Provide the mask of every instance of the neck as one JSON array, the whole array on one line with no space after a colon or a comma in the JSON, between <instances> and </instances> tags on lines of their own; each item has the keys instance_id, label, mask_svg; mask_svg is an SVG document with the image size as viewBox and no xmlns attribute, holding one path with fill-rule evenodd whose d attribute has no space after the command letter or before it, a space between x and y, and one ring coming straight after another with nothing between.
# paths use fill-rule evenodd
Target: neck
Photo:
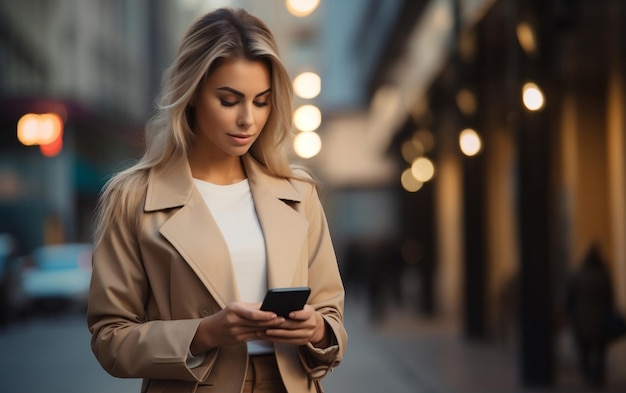
<instances>
[{"instance_id":1,"label":"neck","mask_svg":"<svg viewBox=\"0 0 626 393\"><path fill-rule=\"evenodd\" d=\"M242 181L247 177L242 162L241 157L229 157L219 160L213 160L204 156L190 154L188 158L192 175L192 177L201 180L220 185L227 185L236 183Z\"/></svg>"}]
</instances>

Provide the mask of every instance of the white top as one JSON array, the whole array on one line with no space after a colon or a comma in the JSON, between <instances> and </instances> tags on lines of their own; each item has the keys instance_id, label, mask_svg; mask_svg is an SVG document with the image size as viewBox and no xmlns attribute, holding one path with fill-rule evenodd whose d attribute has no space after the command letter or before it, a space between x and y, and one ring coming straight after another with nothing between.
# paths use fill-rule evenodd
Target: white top
<instances>
[{"instance_id":1,"label":"white top","mask_svg":"<svg viewBox=\"0 0 626 393\"><path fill-rule=\"evenodd\" d=\"M231 185L218 185L197 179L193 179L196 186L200 192L219 228L230 251L232 265L237 283L240 300L244 302L262 302L268 287L267 282L267 269L265 243L263 234L257 216L249 184L247 179ZM248 345L249 353L254 354L273 352L273 344L263 341L250 341Z\"/></svg>"}]
</instances>

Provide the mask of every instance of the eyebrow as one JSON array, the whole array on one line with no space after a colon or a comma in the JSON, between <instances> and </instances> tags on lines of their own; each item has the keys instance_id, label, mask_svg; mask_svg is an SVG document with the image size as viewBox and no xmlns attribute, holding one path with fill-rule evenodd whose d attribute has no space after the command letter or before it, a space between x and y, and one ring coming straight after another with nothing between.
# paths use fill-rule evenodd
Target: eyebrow
<instances>
[{"instance_id":1,"label":"eyebrow","mask_svg":"<svg viewBox=\"0 0 626 393\"><path fill-rule=\"evenodd\" d=\"M225 86L227 87L220 87L216 89L219 90L227 91L240 97L243 98L245 97L245 94L241 92L230 87ZM271 88L269 88L254 96L256 98L257 98L271 92Z\"/></svg>"}]
</instances>

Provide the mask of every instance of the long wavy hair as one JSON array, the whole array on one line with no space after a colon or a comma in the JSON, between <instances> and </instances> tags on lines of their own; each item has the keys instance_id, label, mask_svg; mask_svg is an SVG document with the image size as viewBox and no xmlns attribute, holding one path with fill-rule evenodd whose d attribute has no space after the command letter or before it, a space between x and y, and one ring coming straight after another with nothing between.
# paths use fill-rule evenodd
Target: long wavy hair
<instances>
[{"instance_id":1,"label":"long wavy hair","mask_svg":"<svg viewBox=\"0 0 626 393\"><path fill-rule=\"evenodd\" d=\"M190 104L207 77L222 59L237 58L264 62L270 70L272 95L270 115L263 130L248 152L273 175L286 178L294 177L287 158L286 145L292 130L292 87L290 78L279 56L277 45L271 31L261 20L242 9L221 8L201 16L192 23L181 41L176 59L164 74L162 89L157 101L156 112L148 122L145 129L146 147L144 155L136 164L114 175L103 188L96 211L95 244L99 242L114 219L124 219L130 224L138 225L140 214L139 207L144 195L139 191L147 186L149 169L167 163L170 159L187 155L194 141L192 126L193 115Z\"/></svg>"}]
</instances>

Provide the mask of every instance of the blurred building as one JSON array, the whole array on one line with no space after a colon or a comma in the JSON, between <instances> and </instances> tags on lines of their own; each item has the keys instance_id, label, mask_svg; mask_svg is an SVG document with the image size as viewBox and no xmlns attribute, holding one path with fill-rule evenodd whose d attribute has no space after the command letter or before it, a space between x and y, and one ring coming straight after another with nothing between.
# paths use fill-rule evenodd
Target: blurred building
<instances>
[{"instance_id":1,"label":"blurred building","mask_svg":"<svg viewBox=\"0 0 626 393\"><path fill-rule=\"evenodd\" d=\"M136 157L143 141L142 126L151 112L163 69L172 60L176 43L192 12L177 2L137 0L93 1L63 0L59 1L33 0L20 1L2 0L0 6L0 143L0 232L9 232L15 236L22 252L27 252L34 247L46 243L90 240L92 214L97 194L112 172ZM61 117L63 125L56 149L37 144L26 147L17 137L17 123L27 113L37 115L52 113Z\"/></svg>"},{"instance_id":2,"label":"blurred building","mask_svg":"<svg viewBox=\"0 0 626 393\"><path fill-rule=\"evenodd\" d=\"M379 115L370 122L381 125L377 131L390 139L389 150L415 178L420 172L414 161L425 156L434 166L435 177L426 183L402 182L406 193L398 200L402 207L402 231L425 240L433 258L431 291L420 295L432 298L423 310L456 317L468 339L494 338L503 323L514 323L518 333L521 381L528 386L547 386L553 382L557 363L554 352L556 336L563 320L563 289L569 273L575 269L588 249L596 243L610 262L617 304L626 311L626 169L625 115L626 75L626 31L621 22L626 14L626 3L618 0L599 2L587 0L519 1L515 0L481 1L434 0L404 3L405 11L412 5L419 13L400 12L371 83L373 103L382 91L392 105L391 114ZM427 150L423 135L432 135L435 148Z\"/></svg>"}]
</instances>

